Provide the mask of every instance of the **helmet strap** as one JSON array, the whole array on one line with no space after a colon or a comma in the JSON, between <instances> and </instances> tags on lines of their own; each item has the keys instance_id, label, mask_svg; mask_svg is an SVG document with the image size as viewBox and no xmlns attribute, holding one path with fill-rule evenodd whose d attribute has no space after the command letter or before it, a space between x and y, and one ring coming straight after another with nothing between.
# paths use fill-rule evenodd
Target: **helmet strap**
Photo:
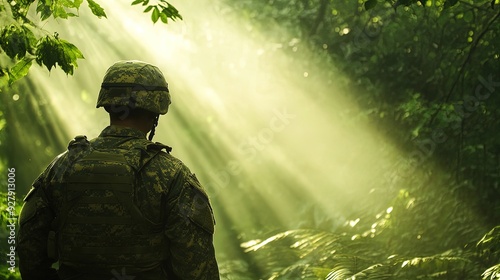
<instances>
[{"instance_id":1,"label":"helmet strap","mask_svg":"<svg viewBox=\"0 0 500 280\"><path fill-rule=\"evenodd\" d=\"M148 140L151 141L152 141L153 138L155 134L155 128L157 127L158 123L159 115L156 115L154 119L153 125L148 137Z\"/></svg>"}]
</instances>

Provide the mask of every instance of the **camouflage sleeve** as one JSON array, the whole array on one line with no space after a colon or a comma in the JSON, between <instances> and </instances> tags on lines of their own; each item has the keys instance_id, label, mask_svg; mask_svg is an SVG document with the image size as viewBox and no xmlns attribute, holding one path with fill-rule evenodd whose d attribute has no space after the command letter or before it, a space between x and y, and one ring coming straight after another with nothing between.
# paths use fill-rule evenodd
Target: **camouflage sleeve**
<instances>
[{"instance_id":1,"label":"camouflage sleeve","mask_svg":"<svg viewBox=\"0 0 500 280\"><path fill-rule=\"evenodd\" d=\"M55 260L48 259L47 252L47 241L51 222L54 216L48 206L47 200L43 189L39 184L42 179L38 179L31 190L25 197L19 220L19 228L17 252L19 257L19 268L23 280L46 280L59 279L57 275L57 271L51 267Z\"/></svg>"},{"instance_id":2,"label":"camouflage sleeve","mask_svg":"<svg viewBox=\"0 0 500 280\"><path fill-rule=\"evenodd\" d=\"M170 198L167 205L171 205L170 206L165 232L169 242L170 254L170 268L179 279L188 279L193 280L204 279L215 280L219 279L219 273L214 251L213 241L214 227L215 223L210 203L206 193L194 175L185 167L177 175L174 183L175 187L171 189Z\"/></svg>"}]
</instances>

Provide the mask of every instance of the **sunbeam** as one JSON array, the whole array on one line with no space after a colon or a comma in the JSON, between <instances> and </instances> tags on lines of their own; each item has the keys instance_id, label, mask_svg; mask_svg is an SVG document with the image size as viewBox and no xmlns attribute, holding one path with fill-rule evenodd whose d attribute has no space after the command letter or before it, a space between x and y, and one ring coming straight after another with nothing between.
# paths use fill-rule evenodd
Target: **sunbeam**
<instances>
[{"instance_id":1,"label":"sunbeam","mask_svg":"<svg viewBox=\"0 0 500 280\"><path fill-rule=\"evenodd\" d=\"M51 108L34 127L54 126L50 131L56 131L57 135L47 135L49 153L60 153L56 149L76 135L84 134L93 139L109 123L105 111L95 109L95 102L105 70L116 60L137 59L157 65L164 73L170 86L173 100L170 112L160 119L155 140L173 146L173 155L183 160L200 179L212 199L217 221L215 243L219 259L230 259L241 253L239 244L259 234L319 225L321 221L306 221L308 213L318 211L331 220L330 229L345 222L346 216L358 207L357 200L371 191L384 187L394 176L385 171L400 163L403 156L362 119L352 119L358 115L358 108L348 97L356 92L348 87L347 79L341 72L333 77L326 76L324 69L335 69L334 65L310 52L297 40L289 43L299 50L292 58L266 34L256 35L249 24L225 15L224 5L214 2L172 1L183 15L184 21L154 26L148 17L127 3L119 1L102 1L109 19L98 19L82 8L80 18L48 22L43 28L54 30L80 48L85 56L72 78L56 70L49 73L40 67L33 67L29 76L30 86L15 93L22 99L36 98L40 107L45 104ZM28 145L29 138L20 136L27 154L37 155L38 145ZM15 115L19 124L32 122L15 113L16 101L6 114ZM401 170L420 177L418 168ZM32 162L41 171L46 163ZM27 128L18 127L19 134Z\"/></svg>"}]
</instances>

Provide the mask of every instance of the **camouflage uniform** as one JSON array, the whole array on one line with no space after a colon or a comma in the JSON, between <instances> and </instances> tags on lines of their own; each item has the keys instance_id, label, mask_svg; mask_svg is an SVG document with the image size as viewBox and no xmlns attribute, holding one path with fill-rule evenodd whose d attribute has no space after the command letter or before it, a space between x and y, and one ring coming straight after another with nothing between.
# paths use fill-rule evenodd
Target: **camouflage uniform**
<instances>
[{"instance_id":1,"label":"camouflage uniform","mask_svg":"<svg viewBox=\"0 0 500 280\"><path fill-rule=\"evenodd\" d=\"M198 180L181 161L169 154L170 147L147 140L144 132L131 128L112 125L104 129L98 137L90 141L83 136L76 137L69 145L67 151L56 158L36 180L26 198L19 220L18 251L21 274L24 280L41 279L137 280L146 279L204 279L213 280L220 279L213 246L214 218L208 197ZM59 261L59 269L50 268L55 261Z\"/></svg>"},{"instance_id":2,"label":"camouflage uniform","mask_svg":"<svg viewBox=\"0 0 500 280\"><path fill-rule=\"evenodd\" d=\"M160 152L146 163L139 175L141 183L135 190L136 203L142 214L151 221L162 224L165 242L160 239L151 241L153 246L161 246L164 259L159 263L160 267L153 267L146 278L141 277L141 268L130 264L121 267L120 263L101 266L106 262L106 252L95 255L93 259L87 260L82 264L60 262L61 272L71 274L85 272L92 272L82 279L96 279L100 273L107 273L103 279L109 280L114 274L136 276L135 280L144 279L172 279L160 276L163 270L169 271L179 279L219 279L212 241L214 222L209 202L206 194L196 178L182 162L169 154L158 149L165 146L147 141L144 134L137 130L116 126L109 126L98 137L87 144L82 138L70 144L69 151L61 155L39 176L25 200L25 204L21 213L18 252L20 260L20 268L24 279L55 279L55 272L49 268L53 261L47 257L47 240L54 218L59 216L69 200L65 186L66 178L75 167L75 161L90 152L87 146L94 150L106 150L124 155L127 159L140 161L143 150L139 147ZM83 236L112 235L113 232L101 232L98 224L89 224L87 231L79 233ZM93 209L89 206L86 214L97 215L103 209ZM121 231L123 226L117 225L110 230ZM64 244L58 244L59 254L64 250ZM86 247L103 246L98 244L85 244ZM103 206L95 203L94 207L98 208ZM123 211L120 209L113 209L110 211ZM145 267L152 264L146 264L139 264ZM140 232L141 224L138 229L131 228ZM113 244L107 248L121 245ZM133 239L126 242L135 243Z\"/></svg>"}]
</instances>

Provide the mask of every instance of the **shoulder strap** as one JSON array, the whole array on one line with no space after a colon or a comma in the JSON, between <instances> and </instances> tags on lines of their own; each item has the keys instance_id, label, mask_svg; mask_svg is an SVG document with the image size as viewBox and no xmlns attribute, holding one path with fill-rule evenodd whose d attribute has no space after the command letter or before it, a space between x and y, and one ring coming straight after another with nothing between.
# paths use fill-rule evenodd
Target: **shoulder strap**
<instances>
[{"instance_id":1,"label":"shoulder strap","mask_svg":"<svg viewBox=\"0 0 500 280\"><path fill-rule=\"evenodd\" d=\"M145 166L154 158L158 155L163 152L170 153L172 148L166 145L162 144L158 142L152 142L146 139L141 139L133 138L126 142L122 142L120 146L124 145L129 149L132 154L134 150L141 150L141 157L138 159L133 156L128 157L128 159L136 162L129 162L130 165L134 166L138 174L142 169Z\"/></svg>"}]
</instances>

